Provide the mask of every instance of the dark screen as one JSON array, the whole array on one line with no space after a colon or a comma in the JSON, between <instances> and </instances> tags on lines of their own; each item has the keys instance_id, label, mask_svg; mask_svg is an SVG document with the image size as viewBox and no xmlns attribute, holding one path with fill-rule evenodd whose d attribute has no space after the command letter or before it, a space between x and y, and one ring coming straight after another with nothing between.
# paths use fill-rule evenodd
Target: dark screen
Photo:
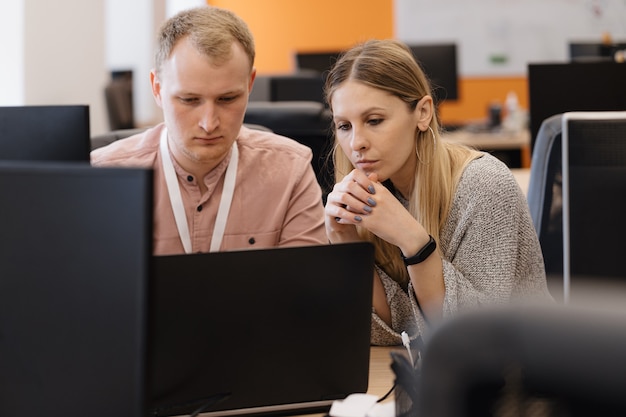
<instances>
[{"instance_id":1,"label":"dark screen","mask_svg":"<svg viewBox=\"0 0 626 417\"><path fill-rule=\"evenodd\" d=\"M604 59L609 60L613 60L616 51L626 49L626 43L622 42L618 43L611 43L607 44L599 42L571 42L568 44L569 50L569 57L571 61L600 60Z\"/></svg>"},{"instance_id":2,"label":"dark screen","mask_svg":"<svg viewBox=\"0 0 626 417\"><path fill-rule=\"evenodd\" d=\"M312 70L322 74L330 70L341 53L341 51L328 51L324 52L302 52L296 53L296 65L299 70Z\"/></svg>"},{"instance_id":3,"label":"dark screen","mask_svg":"<svg viewBox=\"0 0 626 417\"><path fill-rule=\"evenodd\" d=\"M270 101L312 101L324 103L323 88L324 81L322 74L312 73L307 74L302 74L275 76L270 79Z\"/></svg>"},{"instance_id":4,"label":"dark screen","mask_svg":"<svg viewBox=\"0 0 626 417\"><path fill-rule=\"evenodd\" d=\"M0 107L0 160L64 161L89 161L90 143L90 130L89 107L85 105L54 105L50 106L32 106Z\"/></svg>"},{"instance_id":5,"label":"dark screen","mask_svg":"<svg viewBox=\"0 0 626 417\"><path fill-rule=\"evenodd\" d=\"M162 256L154 256L154 272L151 282L151 339L150 382L154 415L166 416L188 414L206 404L206 411L229 410L233 416L275 407L314 407L319 414L327 406L313 403L345 397L347 393L364 392L367 388L371 318L373 247L368 242L344 244ZM296 278L298 285L287 285Z\"/></svg>"},{"instance_id":6,"label":"dark screen","mask_svg":"<svg viewBox=\"0 0 626 417\"><path fill-rule=\"evenodd\" d=\"M458 77L457 48L455 43L439 43L437 44L418 44L408 45L416 59L430 80L435 98L438 103L445 100L456 100L459 98ZM296 53L297 69L313 70L323 74L330 69L340 55L341 51L327 51L329 52L309 53Z\"/></svg>"},{"instance_id":7,"label":"dark screen","mask_svg":"<svg viewBox=\"0 0 626 417\"><path fill-rule=\"evenodd\" d=\"M533 147L541 124L545 119L556 114L572 111L605 111L626 110L626 65L607 62L597 62L593 63L562 63L528 64L529 104L531 142Z\"/></svg>"},{"instance_id":8,"label":"dark screen","mask_svg":"<svg viewBox=\"0 0 626 417\"><path fill-rule=\"evenodd\" d=\"M95 168L79 163L33 163L0 161L0 192L4 196L0 207L0 365L0 415L15 417L42 415L111 417L143 417L145 413L145 343L147 307L145 303L151 252L151 172L131 169Z\"/></svg>"},{"instance_id":9,"label":"dark screen","mask_svg":"<svg viewBox=\"0 0 626 417\"><path fill-rule=\"evenodd\" d=\"M458 83L458 75L457 52L456 44L415 44L409 46L415 58L422 68L430 80L436 102L441 102L447 100L456 100L459 98Z\"/></svg>"}]
</instances>

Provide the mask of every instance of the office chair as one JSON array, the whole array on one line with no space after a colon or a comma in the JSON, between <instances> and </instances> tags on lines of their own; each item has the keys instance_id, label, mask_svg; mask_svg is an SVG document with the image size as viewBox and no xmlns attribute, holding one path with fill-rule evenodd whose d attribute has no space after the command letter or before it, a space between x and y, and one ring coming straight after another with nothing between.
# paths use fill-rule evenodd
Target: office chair
<instances>
[{"instance_id":1,"label":"office chair","mask_svg":"<svg viewBox=\"0 0 626 417\"><path fill-rule=\"evenodd\" d=\"M545 119L542 124L536 139L531 162L531 170L527 195L527 199L531 215L540 243L543 254L548 282L553 292L559 292L562 284L563 264L562 196L562 149L561 145L562 137L562 115L558 114Z\"/></svg>"},{"instance_id":2,"label":"office chair","mask_svg":"<svg viewBox=\"0 0 626 417\"><path fill-rule=\"evenodd\" d=\"M291 138L311 148L313 152L312 166L322 190L324 198L331 191L334 184L334 166L329 156L333 143L331 128L332 117L330 111L322 103L314 101L274 101L272 102L249 102L244 119L245 123L257 124L267 127L275 133Z\"/></svg>"},{"instance_id":3,"label":"office chair","mask_svg":"<svg viewBox=\"0 0 626 417\"><path fill-rule=\"evenodd\" d=\"M102 134L91 136L91 151L107 145L113 142L133 135L139 133L143 132L147 128L134 128L130 129L124 129L114 130Z\"/></svg>"},{"instance_id":4,"label":"office chair","mask_svg":"<svg viewBox=\"0 0 626 417\"><path fill-rule=\"evenodd\" d=\"M461 417L502 416L556 416L561 417L626 416L626 361L623 356L626 349L626 311L591 308L575 308L558 304L550 307L546 306L529 308L503 307L494 311L488 310L456 316L436 329L426 343L421 362L421 371L418 382L418 396L416 416Z\"/></svg>"},{"instance_id":5,"label":"office chair","mask_svg":"<svg viewBox=\"0 0 626 417\"><path fill-rule=\"evenodd\" d=\"M132 129L136 127L134 117L132 72L121 72L117 75L114 75L105 88L105 97L107 109L109 126L110 130Z\"/></svg>"},{"instance_id":6,"label":"office chair","mask_svg":"<svg viewBox=\"0 0 626 417\"><path fill-rule=\"evenodd\" d=\"M91 151L101 147L105 146L113 142L142 132L148 129L148 127L142 127L144 128L123 129L115 130L101 134L92 136L91 139ZM246 123L245 126L249 128L260 130L271 131L271 130L263 126L251 124Z\"/></svg>"},{"instance_id":7,"label":"office chair","mask_svg":"<svg viewBox=\"0 0 626 417\"><path fill-rule=\"evenodd\" d=\"M608 112L597 111L587 112L565 112L562 117L563 234L563 269L565 302L569 299L570 287L577 290L578 283L586 280L622 283L626 282L626 270L623 259L624 237L626 233L626 197L626 111Z\"/></svg>"}]
</instances>

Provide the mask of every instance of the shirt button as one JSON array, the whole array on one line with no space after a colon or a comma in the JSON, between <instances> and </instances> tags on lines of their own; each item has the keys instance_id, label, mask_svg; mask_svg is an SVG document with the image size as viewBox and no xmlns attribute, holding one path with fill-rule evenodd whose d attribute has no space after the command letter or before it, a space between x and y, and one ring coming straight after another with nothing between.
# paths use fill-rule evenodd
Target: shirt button
<instances>
[{"instance_id":1,"label":"shirt button","mask_svg":"<svg viewBox=\"0 0 626 417\"><path fill-rule=\"evenodd\" d=\"M254 242L256 242L254 237L251 237L248 242L252 245L256 243Z\"/></svg>"},{"instance_id":2,"label":"shirt button","mask_svg":"<svg viewBox=\"0 0 626 417\"><path fill-rule=\"evenodd\" d=\"M197 211L200 212L202 211L202 205L198 205L200 206L197 206Z\"/></svg>"},{"instance_id":3,"label":"shirt button","mask_svg":"<svg viewBox=\"0 0 626 417\"><path fill-rule=\"evenodd\" d=\"M192 182L193 180L193 176L190 175L188 176L187 177L188 182Z\"/></svg>"}]
</instances>

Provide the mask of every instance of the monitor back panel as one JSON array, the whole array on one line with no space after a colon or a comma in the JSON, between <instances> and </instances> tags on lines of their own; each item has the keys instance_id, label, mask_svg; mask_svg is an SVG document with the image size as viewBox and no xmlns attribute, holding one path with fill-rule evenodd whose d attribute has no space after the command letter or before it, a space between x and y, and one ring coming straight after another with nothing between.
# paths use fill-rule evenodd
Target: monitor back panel
<instances>
[{"instance_id":1,"label":"monitor back panel","mask_svg":"<svg viewBox=\"0 0 626 417\"><path fill-rule=\"evenodd\" d=\"M368 386L373 262L373 249L369 243L348 244L155 257L152 293L151 380L152 407L156 415L174 415L190 413L205 404L217 403L205 409L210 413L221 415L316 411L327 410L332 401L354 392L365 392Z\"/></svg>"},{"instance_id":2,"label":"monitor back panel","mask_svg":"<svg viewBox=\"0 0 626 417\"><path fill-rule=\"evenodd\" d=\"M49 106L32 106L0 107L0 160L60 161L89 161L90 145L90 130L89 105L51 105Z\"/></svg>"},{"instance_id":3,"label":"monitor back panel","mask_svg":"<svg viewBox=\"0 0 626 417\"><path fill-rule=\"evenodd\" d=\"M93 168L82 164L60 164L0 162L0 231L0 416L20 417L42 415L111 417L143 417L145 412L145 370L146 298L151 252L151 175L148 171Z\"/></svg>"},{"instance_id":4,"label":"monitor back panel","mask_svg":"<svg viewBox=\"0 0 626 417\"><path fill-rule=\"evenodd\" d=\"M566 295L569 291L568 285L574 292L577 283L587 282L591 279L617 283L626 283L626 268L623 261L623 238L626 234L626 112L574 112L563 115L563 189L564 273Z\"/></svg>"},{"instance_id":5,"label":"monitor back panel","mask_svg":"<svg viewBox=\"0 0 626 417\"><path fill-rule=\"evenodd\" d=\"M322 75L313 73L314 74L279 75L272 77L270 81L270 101L313 101L321 103L325 103L323 88L324 80Z\"/></svg>"},{"instance_id":6,"label":"monitor back panel","mask_svg":"<svg viewBox=\"0 0 626 417\"><path fill-rule=\"evenodd\" d=\"M547 118L560 113L575 111L615 111L626 110L626 65L609 62L596 62L592 63L543 63L529 64L528 70L530 130L531 136L531 150L534 145L541 123Z\"/></svg>"},{"instance_id":7,"label":"monitor back panel","mask_svg":"<svg viewBox=\"0 0 626 417\"><path fill-rule=\"evenodd\" d=\"M333 51L317 52L299 52L295 54L296 62L296 67L300 70L312 70L322 74L328 72L333 66L339 57L342 51L338 50Z\"/></svg>"},{"instance_id":8,"label":"monitor back panel","mask_svg":"<svg viewBox=\"0 0 626 417\"><path fill-rule=\"evenodd\" d=\"M430 81L434 96L437 103L459 99L459 82L457 56L457 48L455 43L435 43L433 44L417 44L409 45L414 57L426 74Z\"/></svg>"}]
</instances>

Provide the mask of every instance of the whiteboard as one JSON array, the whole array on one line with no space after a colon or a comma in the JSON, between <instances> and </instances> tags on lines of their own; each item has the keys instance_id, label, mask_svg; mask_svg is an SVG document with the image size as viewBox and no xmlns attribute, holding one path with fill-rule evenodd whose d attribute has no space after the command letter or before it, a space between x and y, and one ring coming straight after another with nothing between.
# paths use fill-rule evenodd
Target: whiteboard
<instances>
[{"instance_id":1,"label":"whiteboard","mask_svg":"<svg viewBox=\"0 0 626 417\"><path fill-rule=\"evenodd\" d=\"M394 0L395 37L408 43L456 42L458 47L459 73L463 76L526 76L528 62L559 62L568 60L568 41L600 41L604 32L609 32L614 41L626 42L626 0Z\"/></svg>"}]
</instances>

